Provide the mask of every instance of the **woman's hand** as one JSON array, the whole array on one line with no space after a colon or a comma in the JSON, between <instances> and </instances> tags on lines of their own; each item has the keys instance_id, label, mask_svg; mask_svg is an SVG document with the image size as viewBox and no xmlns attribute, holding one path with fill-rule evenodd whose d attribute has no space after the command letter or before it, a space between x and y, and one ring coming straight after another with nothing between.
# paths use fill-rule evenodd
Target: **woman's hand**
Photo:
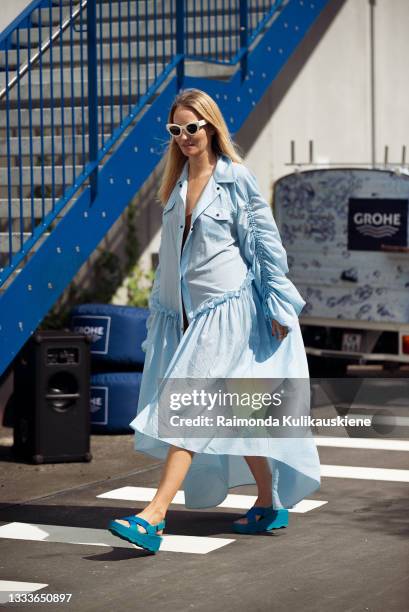
<instances>
[{"instance_id":1,"label":"woman's hand","mask_svg":"<svg viewBox=\"0 0 409 612\"><path fill-rule=\"evenodd\" d=\"M280 325L277 321L273 320L272 321L272 335L277 335L277 336L280 341L286 337L288 333L288 327Z\"/></svg>"}]
</instances>

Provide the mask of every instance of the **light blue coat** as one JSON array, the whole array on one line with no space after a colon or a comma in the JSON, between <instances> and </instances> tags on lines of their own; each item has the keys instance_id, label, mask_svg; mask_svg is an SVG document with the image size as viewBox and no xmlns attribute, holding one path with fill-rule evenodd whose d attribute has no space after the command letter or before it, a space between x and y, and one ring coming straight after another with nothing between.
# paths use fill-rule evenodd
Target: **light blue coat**
<instances>
[{"instance_id":1,"label":"light blue coat","mask_svg":"<svg viewBox=\"0 0 409 612\"><path fill-rule=\"evenodd\" d=\"M135 431L135 449L162 459L166 457L169 444L196 451L184 484L186 508L211 507L223 502L231 487L255 482L243 455L267 456L273 472L273 502L276 508L290 507L320 487L320 474L318 453L312 437L292 438L201 438L187 437L158 439L158 378L309 378L308 364L298 319L305 302L288 277L287 259L271 209L262 196L255 177L246 167L223 155L218 157L216 168L192 212L191 228L181 252L185 219L188 167L187 162L164 208L158 267L149 302L148 334L143 346L146 354L136 418L129 424ZM272 319L289 328L288 336L280 341L271 333ZM189 326L183 334L182 295Z\"/></svg>"}]
</instances>

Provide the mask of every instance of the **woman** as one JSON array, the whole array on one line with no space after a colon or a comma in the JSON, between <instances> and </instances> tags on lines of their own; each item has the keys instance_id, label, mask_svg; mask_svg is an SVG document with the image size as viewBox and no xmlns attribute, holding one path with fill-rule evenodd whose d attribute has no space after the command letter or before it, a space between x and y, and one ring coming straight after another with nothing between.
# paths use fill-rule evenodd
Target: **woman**
<instances>
[{"instance_id":1,"label":"woman","mask_svg":"<svg viewBox=\"0 0 409 612\"><path fill-rule=\"evenodd\" d=\"M167 128L171 135L159 197L164 205L159 262L149 302L148 335L143 345L146 355L136 418L130 424L135 431L135 449L166 460L159 486L153 500L139 514L110 522L109 529L115 534L153 552L160 547L167 509L183 482L186 508L204 508L219 505L233 486L257 483L258 495L253 508L233 524L234 531L245 534L266 531L288 525L288 509L320 486L318 453L311 435L298 438L260 437L227 438L214 429L212 435L197 437L187 435L163 436L158 426L162 410L158 411L161 384L157 379L250 379L289 378L309 380L308 366L298 318L305 302L286 275L288 271L286 255L270 208L261 195L255 177L243 164L229 135L227 126L215 101L203 91L188 88L177 96L170 110Z\"/></svg>"}]
</instances>

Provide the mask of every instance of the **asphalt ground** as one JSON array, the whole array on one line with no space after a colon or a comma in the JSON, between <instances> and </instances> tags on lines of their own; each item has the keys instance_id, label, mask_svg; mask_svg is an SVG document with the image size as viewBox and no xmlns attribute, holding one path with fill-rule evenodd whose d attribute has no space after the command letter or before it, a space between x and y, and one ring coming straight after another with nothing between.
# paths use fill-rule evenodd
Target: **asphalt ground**
<instances>
[{"instance_id":1,"label":"asphalt ground","mask_svg":"<svg viewBox=\"0 0 409 612\"><path fill-rule=\"evenodd\" d=\"M146 496L152 495L159 482L162 463L134 451L132 435L116 436L92 436L93 460L89 463L31 465L14 461L10 451L12 429L4 428L0 430L1 485L0 492L0 584L3 606L9 608L34 608L38 610L72 609L78 611L125 611L129 610L226 612L255 611L407 611L409 599L409 443L401 449L323 447L318 436L318 448L323 474L321 488L305 502L304 512L291 511L288 528L253 536L235 534L230 523L244 513L247 500L236 496L255 495L255 486L232 488L226 506L203 510L186 510L180 499L169 508L163 546L154 556L115 537L106 530L109 520L138 512L146 505ZM36 603L30 600L35 594L52 597L67 594L64 602ZM21 593L25 587L27 601L9 603L10 594Z\"/></svg>"}]
</instances>

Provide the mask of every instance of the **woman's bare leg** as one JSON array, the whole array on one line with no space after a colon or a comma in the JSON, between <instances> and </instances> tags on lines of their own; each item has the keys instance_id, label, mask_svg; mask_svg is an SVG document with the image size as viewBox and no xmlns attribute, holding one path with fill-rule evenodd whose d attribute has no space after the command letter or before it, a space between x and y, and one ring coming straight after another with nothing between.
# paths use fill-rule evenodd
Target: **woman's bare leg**
<instances>
[{"instance_id":1,"label":"woman's bare leg","mask_svg":"<svg viewBox=\"0 0 409 612\"><path fill-rule=\"evenodd\" d=\"M166 514L168 508L180 487L188 471L191 464L194 452L174 446L170 446L157 491L151 502L139 513L136 516L143 518L152 524L156 524L163 520ZM116 520L128 527L129 523L120 519ZM143 527L138 525L138 529L143 532L147 531ZM160 535L162 530L156 532Z\"/></svg>"},{"instance_id":2,"label":"woman's bare leg","mask_svg":"<svg viewBox=\"0 0 409 612\"><path fill-rule=\"evenodd\" d=\"M269 463L266 457L256 456L244 456L245 459L256 481L258 492L258 496L254 505L265 507L272 505L272 475ZM236 521L238 523L246 523L248 522L247 518L243 518Z\"/></svg>"}]
</instances>

